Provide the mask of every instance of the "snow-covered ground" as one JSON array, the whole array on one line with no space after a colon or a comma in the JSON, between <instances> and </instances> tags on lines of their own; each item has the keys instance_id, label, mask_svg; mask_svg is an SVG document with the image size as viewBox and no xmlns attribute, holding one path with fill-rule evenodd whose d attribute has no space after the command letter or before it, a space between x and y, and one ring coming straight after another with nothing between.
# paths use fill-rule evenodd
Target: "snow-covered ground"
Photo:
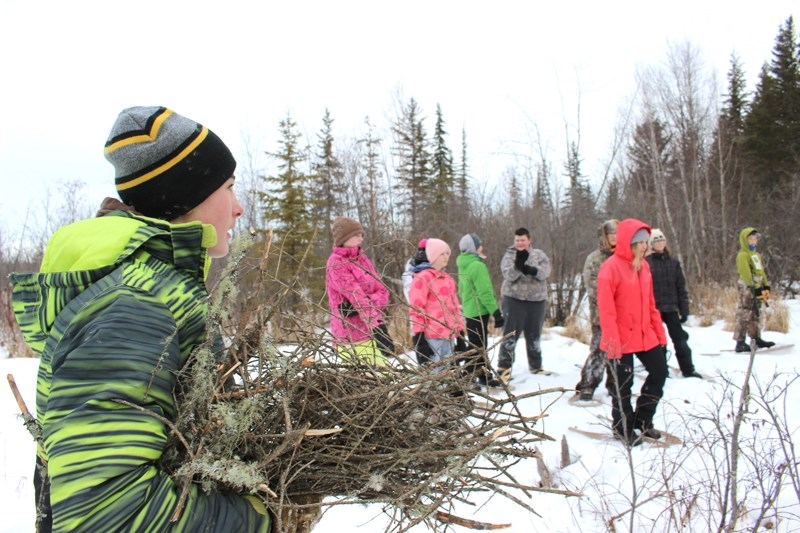
<instances>
[{"instance_id":1,"label":"snow-covered ground","mask_svg":"<svg viewBox=\"0 0 800 533\"><path fill-rule=\"evenodd\" d=\"M618 441L593 439L573 431L570 427L609 433L610 400L601 386L595 396L602 404L581 408L568 402L570 394L551 394L520 402L524 414L548 414L537 428L555 439L539 447L557 487L583 493L579 498L535 492L529 496L538 517L498 496L475 502L476 506L461 505L452 510L453 514L476 521L511 525L503 531L522 532L607 532L610 518L621 516L615 523L616 531L631 531L631 503L637 501L632 530L638 532L680 531L679 524L685 524L684 532L716 530L720 497L716 491L723 483L725 449L717 444L729 429L750 355L727 352L715 357L700 354L734 347L730 332L724 331L722 321L705 328L688 325L696 370L714 380L687 379L673 375L667 382L655 425L682 439L684 443L665 448L648 443L633 449L630 463L625 449ZM770 404L785 423L797 446L800 427L800 385L795 381L800 373L800 300L787 301L791 314L789 334L763 333L768 340L796 345L786 352L757 354L751 384L750 414L742 428L739 497L746 500L748 513L739 520L739 530L752 530L760 499L758 480L769 480L769 474L753 475L753 464L775 470L786 455L766 422L770 411L756 402L761 395L758 384L767 384L766 394L780 397ZM35 447L17 415L19 410L7 386L0 395L2 471L0 531L33 532L34 518L32 475ZM513 382L515 394L553 387L573 387L579 379L580 369L589 347L559 334L559 328L548 329L543 342L544 366L556 374L549 376L532 375L527 372L523 341L519 342ZM314 532L335 533L346 531L369 533L383 531L387 521L378 505L329 508ZM765 516L779 532L800 531L800 495L789 485L778 495L779 511ZM37 359L0 359L0 368L7 374L13 374L30 409L34 407ZM514 467L518 482L536 486L541 479L534 459ZM567 437L572 464L561 468L561 437ZM634 393L641 386L641 378L636 378ZM455 525L453 531L468 531ZM424 525L413 531L426 531ZM677 366L673 357L669 365Z\"/></svg>"}]
</instances>

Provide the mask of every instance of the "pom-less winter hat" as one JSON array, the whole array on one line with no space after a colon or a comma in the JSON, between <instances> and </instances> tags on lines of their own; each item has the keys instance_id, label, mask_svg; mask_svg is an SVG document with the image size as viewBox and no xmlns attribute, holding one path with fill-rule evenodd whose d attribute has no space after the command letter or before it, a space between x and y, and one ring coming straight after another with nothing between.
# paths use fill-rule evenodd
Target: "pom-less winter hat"
<instances>
[{"instance_id":1,"label":"pom-less winter hat","mask_svg":"<svg viewBox=\"0 0 800 533\"><path fill-rule=\"evenodd\" d=\"M482 241L477 235L473 234L468 234L463 236L459 242L459 247L462 253L477 253L477 250L481 247Z\"/></svg>"},{"instance_id":2,"label":"pom-less winter hat","mask_svg":"<svg viewBox=\"0 0 800 533\"><path fill-rule=\"evenodd\" d=\"M439 256L446 252L450 252L450 247L445 241L438 239L432 238L428 238L426 245L426 253L429 263L433 264Z\"/></svg>"},{"instance_id":3,"label":"pom-less winter hat","mask_svg":"<svg viewBox=\"0 0 800 533\"><path fill-rule=\"evenodd\" d=\"M650 238L649 242L651 246L656 242L661 241L666 241L666 237L661 230L657 228L653 228L651 231Z\"/></svg>"},{"instance_id":4,"label":"pom-less winter hat","mask_svg":"<svg viewBox=\"0 0 800 533\"><path fill-rule=\"evenodd\" d=\"M360 233L363 234L364 230L363 226L356 220L346 217L340 216L334 220L331 228L335 247L341 247L352 237Z\"/></svg>"},{"instance_id":5,"label":"pom-less winter hat","mask_svg":"<svg viewBox=\"0 0 800 533\"><path fill-rule=\"evenodd\" d=\"M233 175L236 165L235 159L228 148L211 130L164 107L133 107L122 110L113 126L104 149L105 158L114 166L116 188L122 201L144 215L165 220L172 220L190 211L201 203Z\"/></svg>"},{"instance_id":6,"label":"pom-less winter hat","mask_svg":"<svg viewBox=\"0 0 800 533\"><path fill-rule=\"evenodd\" d=\"M641 228L634 234L631 240L631 244L639 242L644 242L648 241L649 237L649 233L647 229Z\"/></svg>"}]
</instances>

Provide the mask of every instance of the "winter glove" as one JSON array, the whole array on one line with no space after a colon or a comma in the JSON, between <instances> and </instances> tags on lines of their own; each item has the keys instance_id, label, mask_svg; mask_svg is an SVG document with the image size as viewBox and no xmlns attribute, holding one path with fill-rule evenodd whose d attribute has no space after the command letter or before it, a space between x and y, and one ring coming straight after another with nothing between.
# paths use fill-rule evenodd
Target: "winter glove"
<instances>
[{"instance_id":1,"label":"winter glove","mask_svg":"<svg viewBox=\"0 0 800 533\"><path fill-rule=\"evenodd\" d=\"M689 317L689 315L687 314L685 315L681 315L679 320L681 324L682 324L686 323Z\"/></svg>"},{"instance_id":2,"label":"winter glove","mask_svg":"<svg viewBox=\"0 0 800 533\"><path fill-rule=\"evenodd\" d=\"M348 318L359 315L355 309L350 301L345 299L339 304L338 309L340 314L342 318Z\"/></svg>"},{"instance_id":3,"label":"winter glove","mask_svg":"<svg viewBox=\"0 0 800 533\"><path fill-rule=\"evenodd\" d=\"M494 312L493 316L495 329L496 328L502 328L504 325L504 318L500 309L498 309Z\"/></svg>"},{"instance_id":4,"label":"winter glove","mask_svg":"<svg viewBox=\"0 0 800 533\"><path fill-rule=\"evenodd\" d=\"M537 275L538 271L538 268L534 266L527 265L523 265L521 269L522 273L533 277Z\"/></svg>"},{"instance_id":5,"label":"winter glove","mask_svg":"<svg viewBox=\"0 0 800 533\"><path fill-rule=\"evenodd\" d=\"M514 266L517 270L522 271L525 264L529 256L529 250L517 250L515 258Z\"/></svg>"}]
</instances>

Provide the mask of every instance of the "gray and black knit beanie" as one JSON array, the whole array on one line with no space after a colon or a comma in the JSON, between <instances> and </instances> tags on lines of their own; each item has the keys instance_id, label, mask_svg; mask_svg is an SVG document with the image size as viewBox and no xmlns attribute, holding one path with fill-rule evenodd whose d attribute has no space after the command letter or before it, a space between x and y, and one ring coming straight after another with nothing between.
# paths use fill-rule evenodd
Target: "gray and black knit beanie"
<instances>
[{"instance_id":1,"label":"gray and black knit beanie","mask_svg":"<svg viewBox=\"0 0 800 533\"><path fill-rule=\"evenodd\" d=\"M461 252L466 253L477 253L477 250L481 247L482 243L481 239L475 234L471 233L463 236L459 242L459 248Z\"/></svg>"},{"instance_id":2,"label":"gray and black knit beanie","mask_svg":"<svg viewBox=\"0 0 800 533\"><path fill-rule=\"evenodd\" d=\"M228 147L209 129L164 107L132 107L122 110L113 126L104 149L105 158L115 167L115 185L121 200L143 215L164 220L172 220L192 210L212 194L234 173L236 162Z\"/></svg>"}]
</instances>

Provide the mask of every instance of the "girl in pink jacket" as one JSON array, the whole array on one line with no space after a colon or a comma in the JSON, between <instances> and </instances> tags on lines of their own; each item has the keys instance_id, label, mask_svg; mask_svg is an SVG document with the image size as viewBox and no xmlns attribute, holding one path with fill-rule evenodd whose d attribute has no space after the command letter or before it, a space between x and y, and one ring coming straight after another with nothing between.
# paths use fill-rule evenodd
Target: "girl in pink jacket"
<instances>
[{"instance_id":1,"label":"girl in pink jacket","mask_svg":"<svg viewBox=\"0 0 800 533\"><path fill-rule=\"evenodd\" d=\"M615 437L633 446L641 443L637 430L647 437L660 438L662 434L654 428L652 422L668 374L665 354L666 340L660 314L655 306L652 278L648 263L644 259L651 228L637 219L625 219L617 227L617 245L612 256L602 263L597 278L597 300L601 331L601 349L608 354L612 378L612 415ZM643 386L634 412L631 403L631 393L633 377L633 359L634 355L642 362L648 374Z\"/></svg>"},{"instance_id":2,"label":"girl in pink jacket","mask_svg":"<svg viewBox=\"0 0 800 533\"><path fill-rule=\"evenodd\" d=\"M425 248L428 262L417 265L409 292L409 311L413 334L423 334L432 350L432 362L439 362L453 353L453 341L465 332L455 279L443 271L449 260L451 253L449 246L441 239L428 239Z\"/></svg>"},{"instance_id":3,"label":"girl in pink jacket","mask_svg":"<svg viewBox=\"0 0 800 533\"><path fill-rule=\"evenodd\" d=\"M361 250L364 233L361 223L346 217L337 217L332 224L334 246L326 265L326 287L330 312L331 333L340 355L344 357L356 357L369 363L382 366L386 364L385 357L395 350L383 319L383 312L389 301L389 294L370 259Z\"/></svg>"}]
</instances>

